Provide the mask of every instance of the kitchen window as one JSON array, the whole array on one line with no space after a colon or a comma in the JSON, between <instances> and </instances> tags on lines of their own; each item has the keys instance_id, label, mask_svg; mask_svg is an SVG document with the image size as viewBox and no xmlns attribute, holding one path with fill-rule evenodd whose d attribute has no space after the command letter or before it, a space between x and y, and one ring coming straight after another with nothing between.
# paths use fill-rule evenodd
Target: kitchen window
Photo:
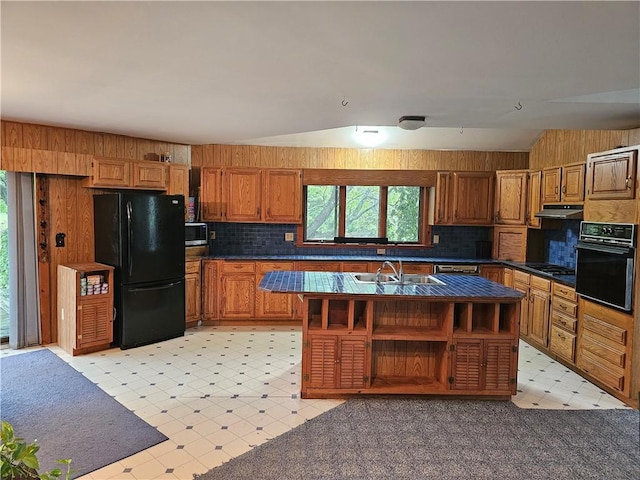
<instances>
[{"instance_id":1,"label":"kitchen window","mask_svg":"<svg viewBox=\"0 0 640 480\"><path fill-rule=\"evenodd\" d=\"M323 185L307 185L304 190L305 198L305 206L302 238L305 244L326 243L377 245L384 243L401 245L424 246L430 237L423 229L428 228L423 220L426 207L425 194L426 188L418 186Z\"/></svg>"}]
</instances>

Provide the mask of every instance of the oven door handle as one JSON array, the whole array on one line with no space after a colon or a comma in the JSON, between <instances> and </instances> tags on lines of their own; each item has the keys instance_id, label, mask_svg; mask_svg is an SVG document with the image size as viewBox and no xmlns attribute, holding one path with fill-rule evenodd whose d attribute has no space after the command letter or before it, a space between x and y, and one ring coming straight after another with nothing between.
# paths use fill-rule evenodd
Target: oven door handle
<instances>
[{"instance_id":1,"label":"oven door handle","mask_svg":"<svg viewBox=\"0 0 640 480\"><path fill-rule=\"evenodd\" d=\"M608 253L619 255L631 256L633 253L633 249L628 247L613 246L609 245L601 244L594 245L596 244L587 243L582 241L578 241L576 248L579 249Z\"/></svg>"}]
</instances>

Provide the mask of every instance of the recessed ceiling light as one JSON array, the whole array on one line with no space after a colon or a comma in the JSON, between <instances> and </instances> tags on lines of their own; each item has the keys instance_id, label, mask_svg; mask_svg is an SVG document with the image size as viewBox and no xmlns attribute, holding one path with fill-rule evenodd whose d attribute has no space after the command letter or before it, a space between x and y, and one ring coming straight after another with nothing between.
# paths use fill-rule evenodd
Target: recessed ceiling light
<instances>
[{"instance_id":1,"label":"recessed ceiling light","mask_svg":"<svg viewBox=\"0 0 640 480\"><path fill-rule=\"evenodd\" d=\"M403 116L399 118L398 125L399 127L406 130L415 130L424 126L426 122L426 116L417 116L411 115L409 116Z\"/></svg>"}]
</instances>

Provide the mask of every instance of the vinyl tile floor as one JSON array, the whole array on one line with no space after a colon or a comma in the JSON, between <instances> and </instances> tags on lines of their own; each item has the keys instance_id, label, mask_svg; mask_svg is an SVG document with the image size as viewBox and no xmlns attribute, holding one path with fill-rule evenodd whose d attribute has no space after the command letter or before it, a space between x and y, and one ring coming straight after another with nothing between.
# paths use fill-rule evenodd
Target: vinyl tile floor
<instances>
[{"instance_id":1,"label":"vinyl tile floor","mask_svg":"<svg viewBox=\"0 0 640 480\"><path fill-rule=\"evenodd\" d=\"M131 479L192 479L193 473L203 473L341 404L342 400L309 400L300 398L301 364L301 331L299 327L257 327L226 326L222 327L199 327L187 330L185 337L127 350L115 349L73 357L55 345L49 348L130 410L165 434L169 440L83 476L80 480ZM519 358L518 393L512 400L520 408L563 409L608 409L629 407L529 345L521 341ZM29 350L14 351L3 348L0 357Z\"/></svg>"}]
</instances>

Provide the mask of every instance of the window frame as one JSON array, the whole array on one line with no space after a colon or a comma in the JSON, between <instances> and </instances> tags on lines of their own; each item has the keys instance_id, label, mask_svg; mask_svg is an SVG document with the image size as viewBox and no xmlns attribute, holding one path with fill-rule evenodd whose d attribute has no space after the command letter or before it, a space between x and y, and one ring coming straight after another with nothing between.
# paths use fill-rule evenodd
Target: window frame
<instances>
[{"instance_id":1,"label":"window frame","mask_svg":"<svg viewBox=\"0 0 640 480\"><path fill-rule=\"evenodd\" d=\"M387 243L373 242L364 243L360 242L346 243L327 240L306 240L307 190L308 186L321 184L317 183L303 185L303 221L297 226L296 246L305 247L374 248L392 247L397 248L422 248L431 246L431 226L428 221L429 203L429 185L401 185L393 181L386 184L368 185L361 183L356 184L352 182L341 184L333 182L322 183L325 185L332 185L338 187L338 237L344 237L346 230L346 191L348 186L377 186L380 190L380 206L378 214L378 229L380 237L386 237L387 232L388 192L389 187L420 187L420 197L418 227L418 242L396 242L388 241Z\"/></svg>"}]
</instances>

